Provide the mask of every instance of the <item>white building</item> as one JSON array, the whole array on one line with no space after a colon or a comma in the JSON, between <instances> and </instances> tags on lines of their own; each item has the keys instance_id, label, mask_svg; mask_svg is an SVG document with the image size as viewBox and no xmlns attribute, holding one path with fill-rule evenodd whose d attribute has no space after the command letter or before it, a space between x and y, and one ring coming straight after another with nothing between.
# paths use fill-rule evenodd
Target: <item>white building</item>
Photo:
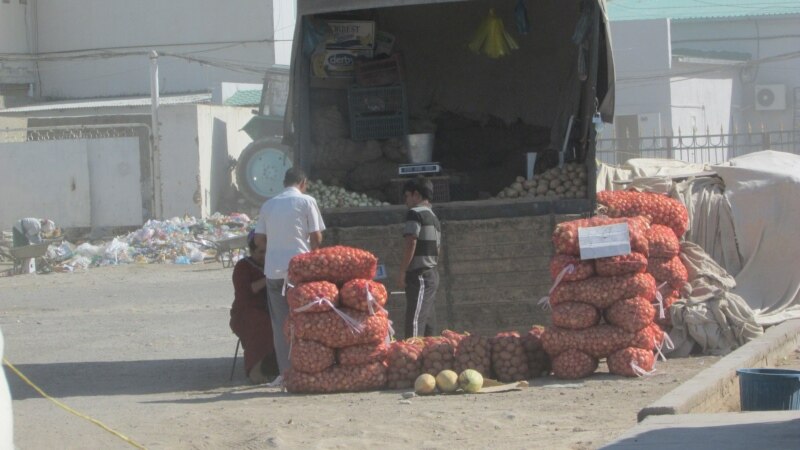
<instances>
[{"instance_id":1,"label":"white building","mask_svg":"<svg viewBox=\"0 0 800 450\"><path fill-rule=\"evenodd\" d=\"M226 86L260 86L267 72L277 64L288 63L295 21L293 1L281 0L176 0L108 1L78 0L3 0L0 4L0 188L15 195L0 206L0 228L7 229L15 218L29 215L49 217L66 227L96 227L140 225L145 219L180 215L207 216L220 208L230 183L229 157L235 158L251 140L240 128L252 117L251 109L212 105ZM153 125L150 113L150 51L158 52L159 89L162 100L159 115L159 153L148 138ZM76 132L63 130L69 127L90 129Z\"/></svg>"},{"instance_id":2,"label":"white building","mask_svg":"<svg viewBox=\"0 0 800 450\"><path fill-rule=\"evenodd\" d=\"M764 130L774 131L800 129L800 32L800 2L767 2L751 0L732 0L721 3L696 0L673 0L667 3L654 0L612 0L609 5L617 78L615 125L602 131L602 138L614 138L623 151L642 151L667 146L661 136L725 135ZM793 141L788 149L800 150L800 145Z\"/></svg>"}]
</instances>

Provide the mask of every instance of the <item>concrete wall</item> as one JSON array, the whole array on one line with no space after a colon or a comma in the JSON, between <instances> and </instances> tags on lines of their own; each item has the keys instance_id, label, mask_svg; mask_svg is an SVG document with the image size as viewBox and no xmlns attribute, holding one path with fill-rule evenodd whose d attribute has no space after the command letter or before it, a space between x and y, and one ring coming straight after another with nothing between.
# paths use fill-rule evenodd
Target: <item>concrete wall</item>
<instances>
[{"instance_id":1,"label":"concrete wall","mask_svg":"<svg viewBox=\"0 0 800 450\"><path fill-rule=\"evenodd\" d=\"M258 0L236 0L221 2L214 0L149 0L133 2L114 0L99 2L92 0L75 0L67 2L55 0L38 0L39 51L43 53L106 49L117 52L145 52L154 50L266 68L274 64L274 51L272 41L273 21L272 2ZM146 54L122 57L39 62L43 96L65 98L93 97L149 94L149 59ZM159 59L160 86L162 93L175 93L191 91L209 91L222 81L260 83L264 74L213 67L170 57Z\"/></svg>"},{"instance_id":2,"label":"concrete wall","mask_svg":"<svg viewBox=\"0 0 800 450\"><path fill-rule=\"evenodd\" d=\"M438 328L485 334L506 330L528 330L532 324L547 324L550 316L536 302L547 294L551 284L548 265L553 252L550 238L555 224L561 221L576 218L572 216L545 215L518 218L443 222L443 247L439 271L441 282L436 301ZM394 284L401 256L402 226L398 224L389 226L338 228L330 228L324 233L325 244L338 244L355 246L373 252L386 267L388 278L384 280L389 291L397 290ZM402 334L404 320L405 296L391 295L387 306L395 330Z\"/></svg>"},{"instance_id":3,"label":"concrete wall","mask_svg":"<svg viewBox=\"0 0 800 450\"><path fill-rule=\"evenodd\" d=\"M669 131L672 127L670 116L670 80L667 75L671 68L670 25L669 20L644 20L636 21L611 22L610 27L612 33L615 68L617 74L615 116L634 115L645 113L659 113L661 117L661 129ZM603 139L615 137L615 130L613 126L606 126L602 134Z\"/></svg>"},{"instance_id":4,"label":"concrete wall","mask_svg":"<svg viewBox=\"0 0 800 450\"><path fill-rule=\"evenodd\" d=\"M30 53L33 49L33 33L31 27L31 13L30 6L20 4L18 0L14 0L8 3L0 3L0 54L4 53L25 54ZM7 61L0 61L0 84L21 84L34 82L35 78L33 64L29 62Z\"/></svg>"},{"instance_id":5,"label":"concrete wall","mask_svg":"<svg viewBox=\"0 0 800 450\"><path fill-rule=\"evenodd\" d=\"M139 139L134 137L127 138L66 140L0 143L0 191L7 193L0 207L0 226L8 230L16 220L25 217L45 217L55 220L58 225L64 227L92 227L123 226L140 224L142 219L142 194L140 186L139 153Z\"/></svg>"}]
</instances>

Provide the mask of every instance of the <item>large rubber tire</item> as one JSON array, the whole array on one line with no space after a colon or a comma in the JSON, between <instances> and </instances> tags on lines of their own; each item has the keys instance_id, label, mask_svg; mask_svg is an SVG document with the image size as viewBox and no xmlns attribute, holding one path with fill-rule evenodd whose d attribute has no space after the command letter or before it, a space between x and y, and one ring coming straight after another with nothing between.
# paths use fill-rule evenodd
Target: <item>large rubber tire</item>
<instances>
[{"instance_id":1,"label":"large rubber tire","mask_svg":"<svg viewBox=\"0 0 800 450\"><path fill-rule=\"evenodd\" d=\"M292 149L280 143L280 138L270 137L257 140L248 145L241 153L236 165L235 176L239 191L246 200L253 206L261 206L263 202L283 191L283 180L286 170L293 166Z\"/></svg>"}]
</instances>

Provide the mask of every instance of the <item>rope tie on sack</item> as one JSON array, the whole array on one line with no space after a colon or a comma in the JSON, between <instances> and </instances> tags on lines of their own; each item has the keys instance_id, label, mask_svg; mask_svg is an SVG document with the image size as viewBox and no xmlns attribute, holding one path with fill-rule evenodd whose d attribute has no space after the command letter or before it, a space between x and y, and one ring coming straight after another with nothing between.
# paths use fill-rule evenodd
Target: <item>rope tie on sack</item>
<instances>
[{"instance_id":1,"label":"rope tie on sack","mask_svg":"<svg viewBox=\"0 0 800 450\"><path fill-rule=\"evenodd\" d=\"M575 273L576 269L575 265L571 263L565 266L559 273L556 278L553 285L550 289L547 296L541 298L538 303L543 310L551 309L550 301L550 297L556 288L567 274L571 274Z\"/></svg>"},{"instance_id":2,"label":"rope tie on sack","mask_svg":"<svg viewBox=\"0 0 800 450\"><path fill-rule=\"evenodd\" d=\"M293 311L298 313L306 311L315 306L321 305L325 305L329 306L331 310L337 314L354 333L360 333L364 330L364 325L338 309L333 304L328 298L321 298L317 297L314 301L296 309Z\"/></svg>"}]
</instances>

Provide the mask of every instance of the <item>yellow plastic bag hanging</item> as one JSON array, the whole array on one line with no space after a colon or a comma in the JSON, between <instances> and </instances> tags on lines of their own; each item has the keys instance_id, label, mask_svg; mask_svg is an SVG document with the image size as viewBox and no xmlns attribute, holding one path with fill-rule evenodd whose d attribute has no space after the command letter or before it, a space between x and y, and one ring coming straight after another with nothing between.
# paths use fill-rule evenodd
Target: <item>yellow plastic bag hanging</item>
<instances>
[{"instance_id":1,"label":"yellow plastic bag hanging","mask_svg":"<svg viewBox=\"0 0 800 450\"><path fill-rule=\"evenodd\" d=\"M496 59L510 54L511 50L515 50L519 48L517 43L509 33L505 31L503 21L495 15L494 9L490 9L487 17L483 20L468 47L474 52L479 54L483 53L492 58Z\"/></svg>"}]
</instances>

